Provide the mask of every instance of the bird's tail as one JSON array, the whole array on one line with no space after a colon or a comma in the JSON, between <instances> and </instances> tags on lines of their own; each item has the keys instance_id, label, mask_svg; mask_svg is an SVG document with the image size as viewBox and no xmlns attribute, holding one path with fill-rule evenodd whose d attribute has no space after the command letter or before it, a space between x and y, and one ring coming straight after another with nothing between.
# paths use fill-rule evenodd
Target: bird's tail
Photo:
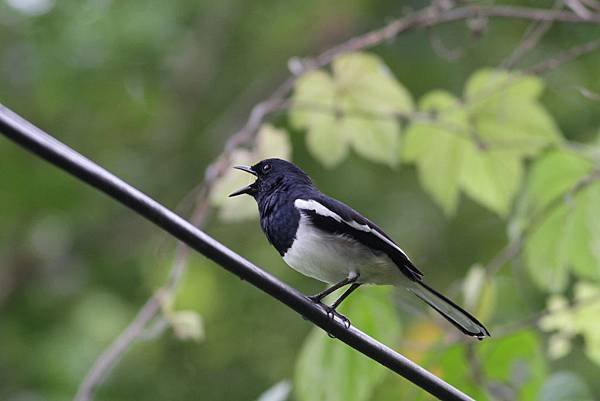
<instances>
[{"instance_id":1,"label":"bird's tail","mask_svg":"<svg viewBox=\"0 0 600 401\"><path fill-rule=\"evenodd\" d=\"M419 298L425 302L434 309L466 335L474 336L481 340L486 336L490 336L488 330L477 319L443 295L421 281L414 281L407 289Z\"/></svg>"}]
</instances>

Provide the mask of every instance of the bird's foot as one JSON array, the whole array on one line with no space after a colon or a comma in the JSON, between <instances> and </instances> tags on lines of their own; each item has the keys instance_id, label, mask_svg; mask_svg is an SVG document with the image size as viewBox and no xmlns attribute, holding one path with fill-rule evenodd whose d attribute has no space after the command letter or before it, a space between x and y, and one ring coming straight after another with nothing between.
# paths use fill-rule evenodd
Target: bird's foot
<instances>
[{"instance_id":1,"label":"bird's foot","mask_svg":"<svg viewBox=\"0 0 600 401\"><path fill-rule=\"evenodd\" d=\"M336 316L342 322L346 329L349 329L351 325L351 321L345 316L338 312L334 309L330 307L327 307L326 310L327 310L327 314L330 319L335 320Z\"/></svg>"},{"instance_id":2,"label":"bird's foot","mask_svg":"<svg viewBox=\"0 0 600 401\"><path fill-rule=\"evenodd\" d=\"M336 309L321 302L321 298L317 296L307 296L311 301L318 305L326 312L328 317L333 320L338 319L342 322L347 329L350 328L351 324L350 320L345 316L338 312Z\"/></svg>"},{"instance_id":3,"label":"bird's foot","mask_svg":"<svg viewBox=\"0 0 600 401\"><path fill-rule=\"evenodd\" d=\"M312 302L317 304L321 304L321 302L322 298L317 295L313 295L315 296L307 296L308 299L312 301Z\"/></svg>"}]
</instances>

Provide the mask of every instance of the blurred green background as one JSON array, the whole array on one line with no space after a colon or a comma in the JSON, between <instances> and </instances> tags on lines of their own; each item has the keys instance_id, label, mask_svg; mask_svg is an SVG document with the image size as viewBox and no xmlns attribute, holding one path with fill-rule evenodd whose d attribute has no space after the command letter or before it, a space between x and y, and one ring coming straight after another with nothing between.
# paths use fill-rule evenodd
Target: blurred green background
<instances>
[{"instance_id":1,"label":"blurred green background","mask_svg":"<svg viewBox=\"0 0 600 401\"><path fill-rule=\"evenodd\" d=\"M202 178L205 167L219 155L227 138L244 124L252 105L270 93L287 75L287 61L294 56L311 56L347 38L374 28L424 4L418 1L319 1L230 0L216 1L7 0L0 2L0 101L104 167L185 216L192 210L186 197ZM0 401L55 401L71 399L94 360L135 315L140 306L164 281L173 256L174 241L123 207L2 139L0 143ZM128 351L97 392L97 400L254 400L278 381L294 378L300 352L311 325L274 300L201 257L193 254L174 307L195 311L202 317L204 336L198 341L181 341L171 330L139 342ZM463 195L455 215L448 218L419 183L415 166L404 164L393 168L352 155L334 168L325 168L306 149L304 133L289 126L285 113L279 113L270 122L289 131L293 160L305 169L323 191L348 203L377 222L408 251L433 284L460 301L461 281L474 263L487 263L507 242L507 221ZM433 29L448 49L461 51L459 59L449 61L433 50L427 32L415 31L372 49L416 99L437 87L459 95L467 79L477 68L498 66L517 44L529 24L523 21L493 20L479 39L469 33L463 22ZM592 141L600 126L600 103L580 94L579 86L600 92L600 58L596 52L544 75L543 103L569 141ZM444 322L429 323L431 316L422 306L394 295L395 312L402 330L388 339L389 346L402 350L460 387L470 364L459 359L460 349L450 347L442 362L428 360L429 347L444 345L452 328ZM224 222L212 213L205 231L306 294L322 290L322 284L291 271L267 243L256 221ZM496 306L485 319L492 332L544 309L548 294L536 288L518 259L499 273ZM592 400L600 393L600 367L584 354L584 342L578 337L566 357L552 359L545 346L549 335L529 326L532 342L524 355L535 347L545 381L554 372L570 371L585 389L579 401ZM600 36L599 25L557 24L525 59L524 66L543 60L564 49ZM391 375L378 379L370 399L414 399L420 393L402 379ZM530 395L515 398L540 399L540 383ZM366 288L360 296L377 296L377 290ZM412 347L410 342L432 337L431 341ZM537 2L530 6L551 7L550 2ZM328 400L343 399L334 392Z\"/></svg>"}]
</instances>

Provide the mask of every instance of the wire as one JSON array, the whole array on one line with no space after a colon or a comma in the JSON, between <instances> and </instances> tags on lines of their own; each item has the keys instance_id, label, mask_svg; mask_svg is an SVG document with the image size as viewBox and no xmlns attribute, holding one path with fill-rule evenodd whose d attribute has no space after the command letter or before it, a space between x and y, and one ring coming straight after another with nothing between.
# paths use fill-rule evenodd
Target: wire
<instances>
[{"instance_id":1,"label":"wire","mask_svg":"<svg viewBox=\"0 0 600 401\"><path fill-rule=\"evenodd\" d=\"M26 149L108 195L150 221L229 271L275 298L335 337L367 356L392 370L441 400L464 401L473 399L420 366L354 327L346 328L343 321L330 319L325 311L298 291L282 282L226 247L164 206L38 128L4 106L0 104L0 132Z\"/></svg>"}]
</instances>

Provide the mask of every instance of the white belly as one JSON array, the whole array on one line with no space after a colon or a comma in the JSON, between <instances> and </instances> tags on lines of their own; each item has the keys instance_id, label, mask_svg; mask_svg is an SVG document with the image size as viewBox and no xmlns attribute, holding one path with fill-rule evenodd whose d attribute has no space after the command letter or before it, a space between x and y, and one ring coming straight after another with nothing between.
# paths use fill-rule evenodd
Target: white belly
<instances>
[{"instance_id":1,"label":"white belly","mask_svg":"<svg viewBox=\"0 0 600 401\"><path fill-rule=\"evenodd\" d=\"M283 257L287 264L300 273L327 283L336 283L346 278L352 273L360 274L357 283L386 284L398 284L403 280L403 275L395 264L383 253L375 254L363 245L351 238L328 234L315 227L306 221L305 217L301 217L299 228L296 234L296 238L293 244Z\"/></svg>"}]
</instances>

